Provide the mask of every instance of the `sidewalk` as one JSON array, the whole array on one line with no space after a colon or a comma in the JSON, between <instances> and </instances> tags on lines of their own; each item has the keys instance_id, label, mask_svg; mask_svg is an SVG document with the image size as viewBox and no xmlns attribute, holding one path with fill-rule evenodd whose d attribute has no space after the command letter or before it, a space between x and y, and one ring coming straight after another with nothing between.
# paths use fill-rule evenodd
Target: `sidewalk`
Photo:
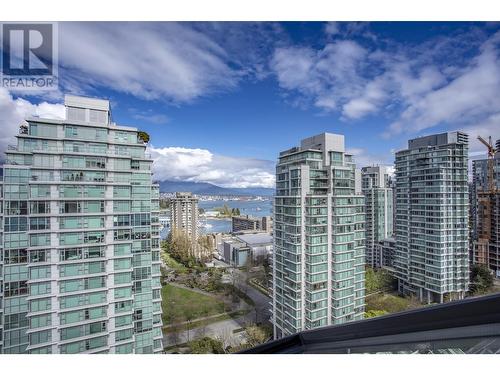
<instances>
[{"instance_id":1,"label":"sidewalk","mask_svg":"<svg viewBox=\"0 0 500 375\"><path fill-rule=\"evenodd\" d=\"M180 323L176 324L172 324L166 325L163 326L162 329L174 327L179 326L183 326L189 323L190 324L198 322L215 318L229 314L235 313L242 310L233 310L231 311L230 311L213 315L194 319L188 322L189 321L184 321Z\"/></svg>"}]
</instances>

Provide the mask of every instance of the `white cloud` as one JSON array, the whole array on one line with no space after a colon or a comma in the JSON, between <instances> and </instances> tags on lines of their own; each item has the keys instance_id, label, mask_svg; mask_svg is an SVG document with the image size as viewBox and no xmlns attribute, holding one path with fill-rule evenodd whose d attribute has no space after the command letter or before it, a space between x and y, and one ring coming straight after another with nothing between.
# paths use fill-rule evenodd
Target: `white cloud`
<instances>
[{"instance_id":1,"label":"white cloud","mask_svg":"<svg viewBox=\"0 0 500 375\"><path fill-rule=\"evenodd\" d=\"M476 134L481 132L487 135L499 134L500 124L495 125L493 119L500 117L500 31L488 37L481 31L473 28L454 37L438 37L421 44L405 45L391 41L382 43L362 45L362 40L348 40L350 34L363 35L366 39L377 40L367 34L367 24L355 24L342 23L325 26L325 34L337 36L335 40L318 49L295 46L283 47L276 50L271 61L271 68L275 74L288 102L302 106L313 106L324 112L334 112L340 114L342 120L355 121L374 114L386 116L391 122L381 135L387 138L400 135L417 135L426 129L441 126L448 130L463 129L471 133L471 149L477 149Z\"/></svg>"},{"instance_id":2,"label":"white cloud","mask_svg":"<svg viewBox=\"0 0 500 375\"><path fill-rule=\"evenodd\" d=\"M356 42L347 40L340 40L328 44L320 50L304 47L284 47L276 49L270 63L271 69L276 75L280 86L284 89L297 94L301 97L297 102L303 103L304 99L310 100L316 107L326 111L335 111L350 98L360 94L363 88L359 72L362 62L368 52Z\"/></svg>"},{"instance_id":3,"label":"white cloud","mask_svg":"<svg viewBox=\"0 0 500 375\"><path fill-rule=\"evenodd\" d=\"M476 124L469 124L458 129L465 132L469 135L469 156L480 156L485 158L487 152L485 147L477 138L479 135L486 139L490 136L492 136L492 142L494 143L500 139L500 112L492 115L480 122Z\"/></svg>"},{"instance_id":4,"label":"white cloud","mask_svg":"<svg viewBox=\"0 0 500 375\"><path fill-rule=\"evenodd\" d=\"M60 73L64 78L63 83L68 82L73 87L83 88L87 91L93 88L104 87L147 99L163 99L177 103L188 102L203 95L236 87L240 74L229 66L229 58L223 48L210 38L188 26L176 23L85 23L72 22L62 24L60 32Z\"/></svg>"},{"instance_id":5,"label":"white cloud","mask_svg":"<svg viewBox=\"0 0 500 375\"><path fill-rule=\"evenodd\" d=\"M155 148L153 145L150 149L154 162L153 166L154 178L160 181L170 180L179 181L207 182L226 187L274 187L275 178L274 173L274 162L256 159L226 156L215 154L205 149L194 149L179 147L171 147Z\"/></svg>"},{"instance_id":6,"label":"white cloud","mask_svg":"<svg viewBox=\"0 0 500 375\"><path fill-rule=\"evenodd\" d=\"M15 135L18 134L20 125L25 122L25 117L35 116L52 119L61 119L65 117L65 110L63 104L55 104L46 102L42 102L38 104L33 104L22 98L18 98L14 99L10 93L4 88L0 88L0 127L1 131L0 144L0 154L3 159L6 148L10 144L16 145Z\"/></svg>"},{"instance_id":7,"label":"white cloud","mask_svg":"<svg viewBox=\"0 0 500 375\"><path fill-rule=\"evenodd\" d=\"M423 95L412 94L407 106L398 119L390 125L385 135L389 136L409 131L416 132L439 125L451 125L456 128L464 127L474 132L475 124L487 121L491 116L500 115L500 50L499 46L500 38L500 33L497 34L485 42L480 48L480 52L460 74L443 86L434 90L425 90ZM435 77L428 80L438 82L443 80L433 73L429 75ZM428 84L431 89L433 84Z\"/></svg>"},{"instance_id":8,"label":"white cloud","mask_svg":"<svg viewBox=\"0 0 500 375\"><path fill-rule=\"evenodd\" d=\"M339 24L338 22L332 21L333 22L328 22L325 26L325 33L328 35L332 36L340 33L340 29Z\"/></svg>"},{"instance_id":9,"label":"white cloud","mask_svg":"<svg viewBox=\"0 0 500 375\"><path fill-rule=\"evenodd\" d=\"M386 82L385 81L385 76L382 76L367 84L362 95L347 102L343 107L342 114L346 117L353 119L361 118L371 113L377 112L380 105L387 97L387 93L385 89Z\"/></svg>"}]
</instances>

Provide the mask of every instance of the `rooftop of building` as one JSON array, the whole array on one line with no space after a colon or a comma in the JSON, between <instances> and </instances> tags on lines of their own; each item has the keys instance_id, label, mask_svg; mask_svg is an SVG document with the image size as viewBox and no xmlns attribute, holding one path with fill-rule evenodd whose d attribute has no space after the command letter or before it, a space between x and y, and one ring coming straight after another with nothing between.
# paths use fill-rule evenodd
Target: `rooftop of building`
<instances>
[{"instance_id":1,"label":"rooftop of building","mask_svg":"<svg viewBox=\"0 0 500 375\"><path fill-rule=\"evenodd\" d=\"M196 196L195 198L192 192L176 192L174 197L171 199L177 199L175 198L182 199L195 199L197 200Z\"/></svg>"},{"instance_id":2,"label":"rooftop of building","mask_svg":"<svg viewBox=\"0 0 500 375\"><path fill-rule=\"evenodd\" d=\"M238 235L236 236L239 240L244 242L249 245L271 244L272 244L273 240L273 236L267 233L262 232L264 233L257 233Z\"/></svg>"},{"instance_id":3,"label":"rooftop of building","mask_svg":"<svg viewBox=\"0 0 500 375\"><path fill-rule=\"evenodd\" d=\"M281 157L295 153L309 150L320 151L330 151L345 152L344 139L344 135L329 133L325 132L311 137L306 138L301 140L300 146L296 146L284 151L280 152L279 156Z\"/></svg>"},{"instance_id":4,"label":"rooftop of building","mask_svg":"<svg viewBox=\"0 0 500 375\"><path fill-rule=\"evenodd\" d=\"M232 219L239 220L237 219L246 220L257 221L261 221L262 218L260 217L256 217L248 215L240 215L236 216L232 216Z\"/></svg>"},{"instance_id":5,"label":"rooftop of building","mask_svg":"<svg viewBox=\"0 0 500 375\"><path fill-rule=\"evenodd\" d=\"M110 101L106 99L93 98L80 96L68 95L64 95L64 103L66 110L65 119L52 119L33 116L28 116L25 120L28 122L41 122L49 124L70 124L97 127L95 126L107 127L118 130L137 132L138 128L132 126L118 125L111 121L111 112ZM99 122L90 122L77 119L68 116L68 108L82 109L86 109L106 112L107 121L103 123Z\"/></svg>"},{"instance_id":6,"label":"rooftop of building","mask_svg":"<svg viewBox=\"0 0 500 375\"><path fill-rule=\"evenodd\" d=\"M468 135L465 133L457 131L452 132L448 132L423 136L408 140L408 149L416 149L420 148L440 146L450 144L468 144Z\"/></svg>"}]
</instances>

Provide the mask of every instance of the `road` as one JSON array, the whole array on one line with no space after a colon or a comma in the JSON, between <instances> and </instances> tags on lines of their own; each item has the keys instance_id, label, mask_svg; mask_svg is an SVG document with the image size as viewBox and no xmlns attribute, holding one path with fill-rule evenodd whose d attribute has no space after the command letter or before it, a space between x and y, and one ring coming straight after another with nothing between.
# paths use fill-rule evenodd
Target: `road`
<instances>
[{"instance_id":1,"label":"road","mask_svg":"<svg viewBox=\"0 0 500 375\"><path fill-rule=\"evenodd\" d=\"M246 293L251 300L255 303L255 307L258 311L257 316L258 317L257 322L260 323L265 321L269 321L270 315L271 315L270 311L271 305L270 307L271 298L265 295L255 288L249 284L247 284L247 274L240 270L236 269L232 269L233 274L234 273L238 275L235 279L235 286ZM255 312L252 313L255 315Z\"/></svg>"}]
</instances>

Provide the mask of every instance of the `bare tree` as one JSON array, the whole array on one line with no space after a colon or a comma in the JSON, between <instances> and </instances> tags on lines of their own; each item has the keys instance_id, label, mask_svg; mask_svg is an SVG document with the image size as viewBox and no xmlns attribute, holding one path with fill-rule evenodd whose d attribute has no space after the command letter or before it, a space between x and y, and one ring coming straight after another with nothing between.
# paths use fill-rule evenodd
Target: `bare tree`
<instances>
[{"instance_id":1,"label":"bare tree","mask_svg":"<svg viewBox=\"0 0 500 375\"><path fill-rule=\"evenodd\" d=\"M180 336L182 321L176 317L175 316L172 320L172 324L170 329L171 331L170 336L172 340L174 345L178 345L178 344L180 340Z\"/></svg>"},{"instance_id":2,"label":"bare tree","mask_svg":"<svg viewBox=\"0 0 500 375\"><path fill-rule=\"evenodd\" d=\"M225 350L229 347L233 346L233 336L232 332L229 328L225 327L226 328L221 329L219 333L218 338L223 344L223 346Z\"/></svg>"}]
</instances>

